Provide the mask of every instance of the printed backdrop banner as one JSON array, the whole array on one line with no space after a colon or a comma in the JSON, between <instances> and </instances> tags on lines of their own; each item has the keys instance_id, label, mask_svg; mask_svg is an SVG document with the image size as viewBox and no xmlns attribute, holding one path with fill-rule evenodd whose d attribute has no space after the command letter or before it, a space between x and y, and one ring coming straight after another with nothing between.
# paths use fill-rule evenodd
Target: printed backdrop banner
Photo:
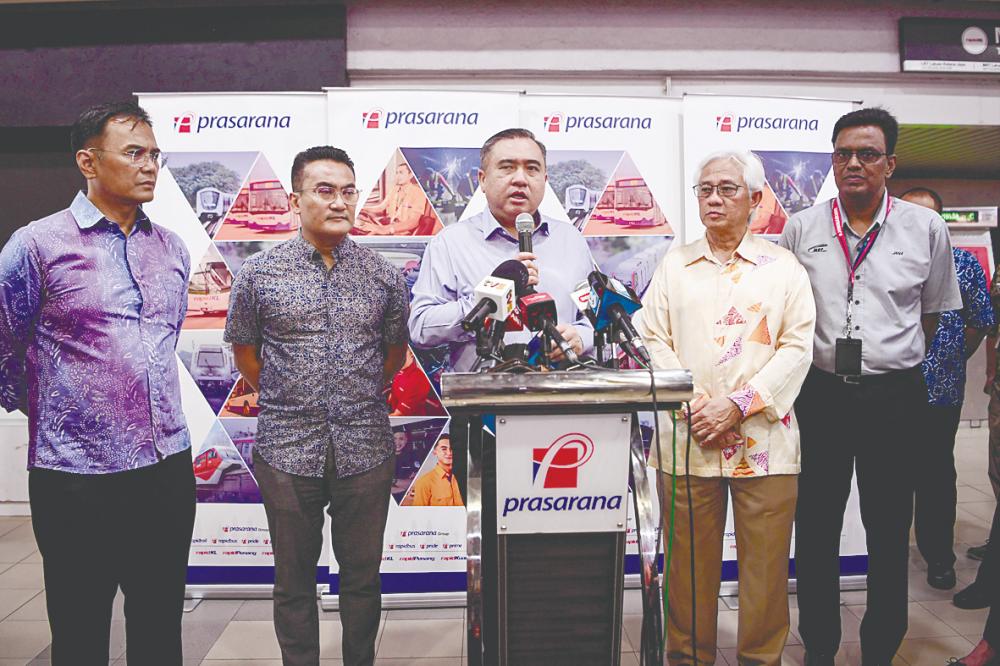
<instances>
[{"instance_id":1,"label":"printed backdrop banner","mask_svg":"<svg viewBox=\"0 0 1000 666\"><path fill-rule=\"evenodd\" d=\"M520 125L531 130L547 147L548 192L542 204L543 213L570 221L589 238L615 237L627 243L652 237L657 242L680 231L682 198L678 185L680 168L680 101L667 99L594 97L564 95L526 95L521 99Z\"/></svg>"},{"instance_id":2,"label":"printed backdrop banner","mask_svg":"<svg viewBox=\"0 0 1000 666\"><path fill-rule=\"evenodd\" d=\"M852 102L786 98L742 97L703 95L686 95L683 99L684 168L682 181L685 193L685 238L689 241L703 236L703 227L699 218L697 201L692 190L697 165L711 153L724 150L751 150L763 161L766 178L764 196L751 221L751 229L758 234L780 234L789 216L836 195L830 161L832 129L837 119L854 108Z\"/></svg>"},{"instance_id":3,"label":"printed backdrop banner","mask_svg":"<svg viewBox=\"0 0 1000 666\"><path fill-rule=\"evenodd\" d=\"M363 193L352 238L377 250L401 270L410 289L416 281L425 246L433 235L486 207L478 182L479 148L495 132L518 125L518 93L330 89L328 93L328 129L331 142L347 151L355 162L356 182ZM385 536L382 567L384 592L413 593L437 591L464 591L466 566L465 513L460 497L444 498L425 492L441 458L450 461L450 443L446 438L448 416L439 399L440 376L446 357L443 349L411 351L405 366L386 390L396 452L396 469ZM330 553L331 592L337 590L337 562Z\"/></svg>"},{"instance_id":4,"label":"printed backdrop banner","mask_svg":"<svg viewBox=\"0 0 1000 666\"><path fill-rule=\"evenodd\" d=\"M326 95L320 92L296 94L138 94L140 104L150 113L158 143L168 160L158 180L154 201L145 207L152 220L180 234L190 252L192 269L188 290L188 311L178 342L183 405L192 439L192 452L198 505L190 558L189 583L252 583L269 581L273 564L268 528L254 473L252 454L257 424L257 397L240 378L229 346L222 341L232 279L247 257L297 233L299 221L289 211L290 169L294 154L305 148L326 143Z\"/></svg>"},{"instance_id":5,"label":"printed backdrop banner","mask_svg":"<svg viewBox=\"0 0 1000 666\"><path fill-rule=\"evenodd\" d=\"M752 150L764 164L766 180L763 199L751 221L751 231L777 237L792 214L836 196L831 160L833 127L837 119L854 108L852 102L801 99L687 95L683 100L685 223L686 238L689 242L705 234L698 213L698 203L692 190L697 166L707 155L724 150ZM862 573L866 570L865 534L860 518L856 484L850 495L841 536L841 567L843 575ZM735 533L731 507L727 519L724 547L725 573L728 579L736 554Z\"/></svg>"}]
</instances>

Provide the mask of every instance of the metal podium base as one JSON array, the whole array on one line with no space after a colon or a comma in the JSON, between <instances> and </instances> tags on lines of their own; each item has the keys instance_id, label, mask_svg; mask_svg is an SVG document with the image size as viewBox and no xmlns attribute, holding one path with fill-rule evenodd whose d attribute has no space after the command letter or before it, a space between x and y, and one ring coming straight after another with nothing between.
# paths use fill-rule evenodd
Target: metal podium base
<instances>
[{"instance_id":1,"label":"metal podium base","mask_svg":"<svg viewBox=\"0 0 1000 666\"><path fill-rule=\"evenodd\" d=\"M499 537L499 663L523 666L551 666L558 664L618 666L620 658L623 585L624 533L599 533L512 535Z\"/></svg>"}]
</instances>

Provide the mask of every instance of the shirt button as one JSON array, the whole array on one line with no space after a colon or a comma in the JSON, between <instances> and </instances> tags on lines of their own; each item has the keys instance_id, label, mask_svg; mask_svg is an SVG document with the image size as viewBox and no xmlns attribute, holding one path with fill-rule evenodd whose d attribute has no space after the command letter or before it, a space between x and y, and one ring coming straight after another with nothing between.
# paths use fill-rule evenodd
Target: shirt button
<instances>
[{"instance_id":1,"label":"shirt button","mask_svg":"<svg viewBox=\"0 0 1000 666\"><path fill-rule=\"evenodd\" d=\"M860 326L858 325L856 325L855 328L855 330L860 330Z\"/></svg>"},{"instance_id":2,"label":"shirt button","mask_svg":"<svg viewBox=\"0 0 1000 666\"><path fill-rule=\"evenodd\" d=\"M855 300L854 304L856 305L860 305L860 301L859 300Z\"/></svg>"}]
</instances>

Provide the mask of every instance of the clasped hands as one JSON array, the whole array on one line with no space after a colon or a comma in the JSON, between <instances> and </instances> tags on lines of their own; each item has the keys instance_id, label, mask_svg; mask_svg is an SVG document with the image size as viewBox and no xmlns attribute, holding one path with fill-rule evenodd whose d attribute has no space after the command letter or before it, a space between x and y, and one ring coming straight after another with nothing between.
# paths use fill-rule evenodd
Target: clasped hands
<instances>
[{"instance_id":1,"label":"clasped hands","mask_svg":"<svg viewBox=\"0 0 1000 666\"><path fill-rule=\"evenodd\" d=\"M690 404L690 429L692 437L703 448L723 448L743 444L743 438L737 429L742 419L742 413L735 403L727 397L710 398L700 393Z\"/></svg>"}]
</instances>

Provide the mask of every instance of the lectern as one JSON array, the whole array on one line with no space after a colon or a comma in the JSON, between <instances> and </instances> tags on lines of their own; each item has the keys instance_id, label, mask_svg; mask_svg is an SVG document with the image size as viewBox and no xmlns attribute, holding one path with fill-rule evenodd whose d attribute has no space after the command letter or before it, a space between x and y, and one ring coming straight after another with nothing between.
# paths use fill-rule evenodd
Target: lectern
<instances>
[{"instance_id":1,"label":"lectern","mask_svg":"<svg viewBox=\"0 0 1000 666\"><path fill-rule=\"evenodd\" d=\"M656 527L637 411L656 409L675 409L693 396L690 372L596 369L516 374L492 373L449 373L442 377L443 402L452 415L451 434L455 470L467 509L467 650L469 666L618 665L620 661L627 505L631 472L643 584L643 632L653 640L644 641L646 663L663 663L656 638L662 633L656 563Z\"/></svg>"}]
</instances>

